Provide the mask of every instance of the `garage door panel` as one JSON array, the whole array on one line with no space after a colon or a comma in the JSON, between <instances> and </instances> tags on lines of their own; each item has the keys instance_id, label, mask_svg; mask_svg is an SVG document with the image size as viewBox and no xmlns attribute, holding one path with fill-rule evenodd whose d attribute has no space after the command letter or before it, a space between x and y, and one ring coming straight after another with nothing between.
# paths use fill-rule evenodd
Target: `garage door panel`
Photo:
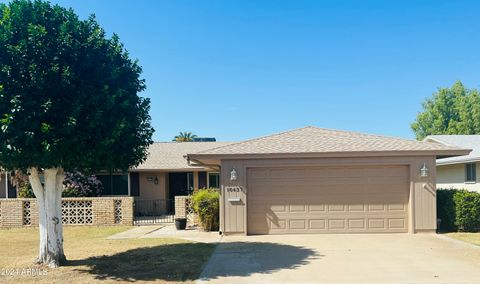
<instances>
[{"instance_id":1,"label":"garage door panel","mask_svg":"<svg viewBox=\"0 0 480 284\"><path fill-rule=\"evenodd\" d=\"M248 233L253 234L315 233L388 232L408 232L408 168L404 166L392 166L390 167L311 168L275 169L261 168L248 170Z\"/></svg>"}]
</instances>

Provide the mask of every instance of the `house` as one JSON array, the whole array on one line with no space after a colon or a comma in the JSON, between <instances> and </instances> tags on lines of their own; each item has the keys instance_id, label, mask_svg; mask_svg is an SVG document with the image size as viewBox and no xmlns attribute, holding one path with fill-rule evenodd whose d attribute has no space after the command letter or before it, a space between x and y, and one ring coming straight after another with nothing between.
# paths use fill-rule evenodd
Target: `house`
<instances>
[{"instance_id":1,"label":"house","mask_svg":"<svg viewBox=\"0 0 480 284\"><path fill-rule=\"evenodd\" d=\"M472 149L469 155L445 158L437 160L437 188L448 189L467 189L467 190L480 192L480 185L479 181L480 171L479 167L480 157L480 135L432 135L425 138L424 141L439 143L443 145L460 147L461 148Z\"/></svg>"},{"instance_id":2,"label":"house","mask_svg":"<svg viewBox=\"0 0 480 284\"><path fill-rule=\"evenodd\" d=\"M219 187L219 172L211 169L199 166L195 166L189 165L185 157L189 153L193 153L220 146L228 145L230 143L224 142L156 142L149 147L147 159L137 167L131 169L127 172L116 172L111 174L105 173L99 173L95 176L102 182L103 186L102 196L134 196L137 202L138 207L145 206L150 208L139 208L146 214L158 214L171 213L175 196L182 195L187 195L195 189L212 187L215 188ZM3 173L0 183L0 198L5 198L5 181ZM9 198L16 198L16 191L14 187L9 184ZM214 138L201 138L201 141L208 141L215 140Z\"/></svg>"},{"instance_id":3,"label":"house","mask_svg":"<svg viewBox=\"0 0 480 284\"><path fill-rule=\"evenodd\" d=\"M231 144L227 142L161 142L152 144L149 148L149 153L146 161L129 171L130 177L130 184L129 195L136 196L140 199L172 199L178 195L187 195L196 189L203 188L219 188L219 172L211 170L207 167L190 165L185 157L189 153L194 153L217 147Z\"/></svg>"},{"instance_id":4,"label":"house","mask_svg":"<svg viewBox=\"0 0 480 284\"><path fill-rule=\"evenodd\" d=\"M97 174L97 178L101 180L104 187L102 195L106 196L113 195L123 195L134 196L138 199L174 199L175 196L182 195L187 195L195 189L212 187L216 188L219 187L219 173L206 168L202 166L197 166L189 165L185 157L189 153L194 153L216 147L228 145L230 143L224 142L155 142L149 147L147 159L137 167L130 169L128 173Z\"/></svg>"},{"instance_id":5,"label":"house","mask_svg":"<svg viewBox=\"0 0 480 284\"><path fill-rule=\"evenodd\" d=\"M282 234L305 233L401 233L434 232L436 228L436 206L435 165L436 159L470 154L470 150L443 144L311 127L303 128L192 153L187 156L190 165L201 167L217 167L220 171L221 198L220 229L224 234Z\"/></svg>"}]
</instances>

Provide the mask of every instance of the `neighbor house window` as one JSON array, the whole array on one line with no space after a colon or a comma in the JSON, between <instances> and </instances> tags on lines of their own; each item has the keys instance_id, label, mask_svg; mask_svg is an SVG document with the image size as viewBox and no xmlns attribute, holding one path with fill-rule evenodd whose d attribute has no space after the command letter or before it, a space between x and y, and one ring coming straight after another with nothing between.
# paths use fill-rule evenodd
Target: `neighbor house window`
<instances>
[{"instance_id":1,"label":"neighbor house window","mask_svg":"<svg viewBox=\"0 0 480 284\"><path fill-rule=\"evenodd\" d=\"M469 163L465 165L466 171L466 182L476 182L476 164L474 163Z\"/></svg>"},{"instance_id":2,"label":"neighbor house window","mask_svg":"<svg viewBox=\"0 0 480 284\"><path fill-rule=\"evenodd\" d=\"M208 173L208 187L211 188L220 188L220 174L218 173Z\"/></svg>"}]
</instances>

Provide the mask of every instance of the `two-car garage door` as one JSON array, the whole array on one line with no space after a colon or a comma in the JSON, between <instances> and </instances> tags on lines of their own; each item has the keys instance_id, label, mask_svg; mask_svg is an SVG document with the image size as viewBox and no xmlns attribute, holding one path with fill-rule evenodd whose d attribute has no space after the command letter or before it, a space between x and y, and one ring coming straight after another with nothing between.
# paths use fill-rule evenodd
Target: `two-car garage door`
<instances>
[{"instance_id":1,"label":"two-car garage door","mask_svg":"<svg viewBox=\"0 0 480 284\"><path fill-rule=\"evenodd\" d=\"M407 166L360 166L356 167L307 167L277 168L248 168L248 193L247 216L248 234L324 233L366 233L389 232L408 232L408 224L409 174Z\"/></svg>"}]
</instances>

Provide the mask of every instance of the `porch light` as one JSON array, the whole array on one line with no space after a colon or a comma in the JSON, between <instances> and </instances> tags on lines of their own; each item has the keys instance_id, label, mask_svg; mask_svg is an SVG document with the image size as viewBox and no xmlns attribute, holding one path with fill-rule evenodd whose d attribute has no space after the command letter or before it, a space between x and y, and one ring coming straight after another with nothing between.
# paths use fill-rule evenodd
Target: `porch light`
<instances>
[{"instance_id":1,"label":"porch light","mask_svg":"<svg viewBox=\"0 0 480 284\"><path fill-rule=\"evenodd\" d=\"M234 167L230 173L230 180L232 181L236 181L238 177L235 169Z\"/></svg>"},{"instance_id":2,"label":"porch light","mask_svg":"<svg viewBox=\"0 0 480 284\"><path fill-rule=\"evenodd\" d=\"M423 177L428 177L428 171L429 171L426 165L426 164L425 162L420 170L420 176Z\"/></svg>"},{"instance_id":3,"label":"porch light","mask_svg":"<svg viewBox=\"0 0 480 284\"><path fill-rule=\"evenodd\" d=\"M158 184L159 182L157 177L155 177L154 180L154 184Z\"/></svg>"}]
</instances>

